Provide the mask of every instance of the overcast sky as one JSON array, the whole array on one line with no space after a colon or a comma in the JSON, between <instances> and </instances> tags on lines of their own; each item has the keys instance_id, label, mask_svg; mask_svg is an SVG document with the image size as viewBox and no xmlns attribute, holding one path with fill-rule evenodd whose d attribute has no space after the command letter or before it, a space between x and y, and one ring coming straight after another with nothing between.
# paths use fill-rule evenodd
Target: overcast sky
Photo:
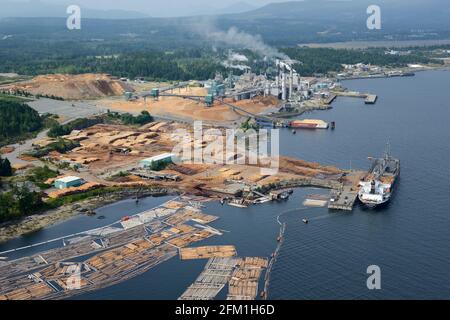
<instances>
[{"instance_id":1,"label":"overcast sky","mask_svg":"<svg viewBox=\"0 0 450 320\"><path fill-rule=\"evenodd\" d=\"M111 10L118 9L136 11L155 17L182 16L209 13L215 13L220 12L220 9L231 7L236 8L245 8L260 7L269 3L278 2L285 2L290 0L122 0L124 1L116 0L0 0L0 4L8 2L28 2L25 6L39 6L39 3L60 5L65 4L76 4L83 7L101 10ZM20 16L20 6L18 6L17 16ZM248 6L243 4L248 4Z\"/></svg>"}]
</instances>

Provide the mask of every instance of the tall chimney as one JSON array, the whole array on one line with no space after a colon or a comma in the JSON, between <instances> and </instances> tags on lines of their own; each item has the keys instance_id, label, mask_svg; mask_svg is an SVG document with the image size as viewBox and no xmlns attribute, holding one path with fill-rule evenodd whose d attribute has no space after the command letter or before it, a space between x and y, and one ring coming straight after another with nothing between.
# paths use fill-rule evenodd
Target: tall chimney
<instances>
[{"instance_id":1,"label":"tall chimney","mask_svg":"<svg viewBox=\"0 0 450 320\"><path fill-rule=\"evenodd\" d=\"M292 97L293 89L293 71L292 66L290 72L289 87L289 99L293 98Z\"/></svg>"}]
</instances>

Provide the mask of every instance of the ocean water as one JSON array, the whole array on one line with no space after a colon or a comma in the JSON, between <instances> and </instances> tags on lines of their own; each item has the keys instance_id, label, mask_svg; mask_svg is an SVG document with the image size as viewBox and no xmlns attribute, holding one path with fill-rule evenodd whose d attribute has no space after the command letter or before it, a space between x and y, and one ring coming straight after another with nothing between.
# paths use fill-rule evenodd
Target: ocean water
<instances>
[{"instance_id":1,"label":"ocean water","mask_svg":"<svg viewBox=\"0 0 450 320\"><path fill-rule=\"evenodd\" d=\"M295 135L284 135L281 144L285 154L345 168L367 168L369 163L365 157L381 155L386 142L390 141L392 154L401 159L401 174L392 200L387 207L379 210L366 210L358 206L349 214L328 214L328 218L319 219L306 226L299 221L297 212L288 213L285 217L287 224L286 240L272 274L271 298L276 299L450 299L450 279L448 275L450 263L450 213L448 204L450 197L450 129L449 125L450 113L450 70L417 73L416 77L406 78L380 79L345 81L345 86L353 90L378 94L380 98L375 105L365 105L361 100L353 98L339 98L330 111L316 112L308 116L336 122L336 131L305 132ZM366 286L366 268L370 265L378 265L381 269L381 290L368 290ZM316 213L311 210L311 216L327 214L325 209L314 209Z\"/></svg>"},{"instance_id":2,"label":"ocean water","mask_svg":"<svg viewBox=\"0 0 450 320\"><path fill-rule=\"evenodd\" d=\"M211 226L224 230L224 235L212 237L198 244L234 244L240 256L269 256L276 249L279 226L277 219L287 224L284 242L272 272L269 293L271 299L450 299L450 211L448 207L450 184L450 130L449 126L450 112L450 70L419 72L415 77L345 81L344 85L351 89L380 95L376 105L365 105L361 98L337 98L332 110L312 112L304 117L336 121L336 130L298 130L295 136L288 130L281 130L281 154L345 168L367 169L370 164L366 157L381 155L388 140L391 145L392 154L402 160L402 171L393 197L387 208L368 210L358 205L351 213L330 212L325 208L304 208L302 202L307 194L316 193L328 194L326 190L307 188L297 189L288 202L269 203L245 209L219 205L216 201L206 204L205 212L221 217ZM177 299L194 280L206 265L204 260L184 261L174 258L127 282L78 296L74 299ZM114 221L125 214L131 214L157 205L171 197L147 199L137 207L134 201L125 201L100 209L99 213L107 217L104 221L91 217L78 217L0 246L0 252L15 246L42 241L66 233L84 230ZM381 270L381 290L367 290L367 267L371 265L378 265ZM311 220L308 225L302 224L303 217ZM218 298L226 296L223 291Z\"/></svg>"}]
</instances>

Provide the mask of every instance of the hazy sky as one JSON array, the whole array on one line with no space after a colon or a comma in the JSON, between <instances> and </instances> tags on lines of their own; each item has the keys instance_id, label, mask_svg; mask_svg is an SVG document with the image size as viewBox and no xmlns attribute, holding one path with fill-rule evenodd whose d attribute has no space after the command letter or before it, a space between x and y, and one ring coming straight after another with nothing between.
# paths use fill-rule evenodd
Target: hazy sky
<instances>
[{"instance_id":1,"label":"hazy sky","mask_svg":"<svg viewBox=\"0 0 450 320\"><path fill-rule=\"evenodd\" d=\"M31 2L34 4L26 4L34 6L39 5L39 2L43 3L60 5L65 4L76 4L85 7L94 9L105 10L121 9L141 12L151 16L160 17L189 15L207 13L214 13L220 11L220 9L235 5L239 8L246 8L245 3L253 7L260 7L266 4L276 2L285 2L290 0L128 0L124 1L112 0L0 0L0 4L3 2Z\"/></svg>"}]
</instances>

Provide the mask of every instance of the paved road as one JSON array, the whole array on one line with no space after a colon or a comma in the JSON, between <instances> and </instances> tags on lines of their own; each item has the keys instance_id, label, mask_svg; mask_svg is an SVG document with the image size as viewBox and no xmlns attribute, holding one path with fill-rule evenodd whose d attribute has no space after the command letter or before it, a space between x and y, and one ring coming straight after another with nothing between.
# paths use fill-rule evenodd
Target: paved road
<instances>
[{"instance_id":1,"label":"paved road","mask_svg":"<svg viewBox=\"0 0 450 320\"><path fill-rule=\"evenodd\" d=\"M87 117L104 112L104 110L91 102L82 102L78 101L74 102L70 101L61 101L43 98L42 98L26 103L41 114L48 113L57 114L65 121L61 124L67 123L77 118ZM48 130L46 130L41 132L34 138L27 140L22 144L18 143L10 146L16 149L11 153L3 155L8 158L11 164L22 165L28 164L31 162L24 161L19 158L22 153L31 149L34 143L45 138L47 134ZM41 162L34 162L35 166Z\"/></svg>"},{"instance_id":2,"label":"paved road","mask_svg":"<svg viewBox=\"0 0 450 320\"><path fill-rule=\"evenodd\" d=\"M43 98L42 98L26 103L31 107L37 111L42 114L49 113L56 114L60 116L65 120L72 120L76 118L88 117L97 114L102 113L104 108L97 106L94 102L74 101L61 101Z\"/></svg>"},{"instance_id":3,"label":"paved road","mask_svg":"<svg viewBox=\"0 0 450 320\"><path fill-rule=\"evenodd\" d=\"M22 144L18 143L10 146L14 148L14 151L10 153L3 155L3 156L8 158L12 165L25 165L31 163L20 159L19 158L22 153L32 148L33 143L37 142L36 141L44 139L47 135L48 129L41 132L34 138L27 140Z\"/></svg>"}]
</instances>

